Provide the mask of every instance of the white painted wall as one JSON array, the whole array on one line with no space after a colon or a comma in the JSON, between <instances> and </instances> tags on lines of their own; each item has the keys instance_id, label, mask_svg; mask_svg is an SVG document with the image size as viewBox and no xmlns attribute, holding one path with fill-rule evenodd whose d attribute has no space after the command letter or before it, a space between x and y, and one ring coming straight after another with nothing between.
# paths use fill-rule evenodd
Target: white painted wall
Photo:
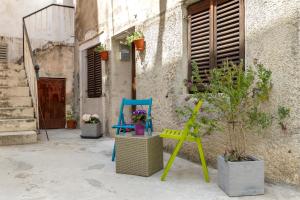
<instances>
[{"instance_id":1,"label":"white painted wall","mask_svg":"<svg viewBox=\"0 0 300 200\"><path fill-rule=\"evenodd\" d=\"M0 0L0 36L13 37L22 38L22 18L27 15L48 5L54 3L69 5L73 5L73 0ZM29 22L35 25L34 26L38 27L40 20L41 15ZM56 16L56 18L61 18L60 16ZM65 20L74 20L70 18ZM52 20L56 20L54 16ZM41 14L46 16L46 13ZM56 29L60 27L57 25ZM70 24L74 22L70 21ZM65 31L64 29L59 31ZM70 28L69 26L65 28ZM49 13L52 11L48 11Z\"/></svg>"},{"instance_id":2,"label":"white painted wall","mask_svg":"<svg viewBox=\"0 0 300 200\"><path fill-rule=\"evenodd\" d=\"M65 7L53 6L48 8L25 19L26 25L28 32L29 37L31 41L33 49L40 48L49 41L69 43L74 43L74 9Z\"/></svg>"},{"instance_id":3,"label":"white painted wall","mask_svg":"<svg viewBox=\"0 0 300 200\"><path fill-rule=\"evenodd\" d=\"M28 14L33 12L52 3L56 3L56 0L1 0L0 3L0 35L2 36L15 37L21 38L22 36L22 18Z\"/></svg>"}]
</instances>

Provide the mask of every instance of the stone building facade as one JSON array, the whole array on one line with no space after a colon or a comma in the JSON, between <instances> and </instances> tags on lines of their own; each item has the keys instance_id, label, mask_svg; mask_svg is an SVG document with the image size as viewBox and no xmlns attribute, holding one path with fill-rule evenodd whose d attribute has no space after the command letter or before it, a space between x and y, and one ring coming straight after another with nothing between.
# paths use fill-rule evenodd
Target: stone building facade
<instances>
[{"instance_id":1,"label":"stone building facade","mask_svg":"<svg viewBox=\"0 0 300 200\"><path fill-rule=\"evenodd\" d=\"M107 135L114 136L114 130L110 128L117 120L120 102L122 97L132 98L132 65L136 68L135 86L137 99L153 97L153 121L155 131L161 131L164 127L178 128L182 124L174 110L184 104L184 99L189 95L183 83L188 76L188 31L187 10L188 6L198 1L180 0L154 0L142 1L138 0L124 1L90 0L89 4L77 0L76 11L76 52L78 59L75 63L75 72L80 78L79 86L81 91L78 99L80 103L80 114L89 113L99 113L103 126L103 130ZM300 96L300 22L300 0L270 0L266 1L256 0L245 0L245 63L250 66L254 60L262 63L273 72L274 89L268 107L273 110L279 104L291 108L291 116L288 123L288 135L283 134L276 125L263 135L252 134L248 141L248 151L254 155L265 160L266 179L272 182L282 182L300 185L300 108L299 100ZM109 60L102 63L102 96L98 98L87 98L87 81L86 60L87 50L100 43L105 44L109 51ZM136 29L144 33L146 44L145 52L135 52L135 58L130 50L130 61L120 61L120 52L121 44L125 37ZM203 144L207 159L211 165L215 165L217 155L224 151L224 135L219 132L203 138ZM186 144L181 153L192 160L198 161L196 145ZM174 144L170 141L165 141L165 148L168 150L172 149Z\"/></svg>"}]
</instances>

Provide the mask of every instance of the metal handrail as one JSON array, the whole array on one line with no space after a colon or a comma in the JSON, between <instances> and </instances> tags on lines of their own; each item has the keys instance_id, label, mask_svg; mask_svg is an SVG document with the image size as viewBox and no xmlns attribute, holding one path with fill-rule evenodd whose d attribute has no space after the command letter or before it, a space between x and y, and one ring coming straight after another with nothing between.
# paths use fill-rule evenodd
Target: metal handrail
<instances>
[{"instance_id":1,"label":"metal handrail","mask_svg":"<svg viewBox=\"0 0 300 200\"><path fill-rule=\"evenodd\" d=\"M51 4L49 5L44 7L38 10L23 17L23 23L25 19L29 17L42 11L52 6L55 6L69 8L74 9L74 6L70 6L58 4Z\"/></svg>"}]
</instances>

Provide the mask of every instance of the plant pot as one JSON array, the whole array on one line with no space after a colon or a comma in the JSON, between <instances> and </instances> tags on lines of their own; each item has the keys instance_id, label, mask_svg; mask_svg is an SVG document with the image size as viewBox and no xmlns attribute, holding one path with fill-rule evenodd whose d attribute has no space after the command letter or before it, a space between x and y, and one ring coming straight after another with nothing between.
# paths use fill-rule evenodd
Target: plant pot
<instances>
[{"instance_id":1,"label":"plant pot","mask_svg":"<svg viewBox=\"0 0 300 200\"><path fill-rule=\"evenodd\" d=\"M230 161L226 162L223 156L219 156L217 161L218 163L218 184L221 189L229 196L233 197L234 196L260 195L264 194L264 161L253 158L253 161L230 162Z\"/></svg>"},{"instance_id":2,"label":"plant pot","mask_svg":"<svg viewBox=\"0 0 300 200\"><path fill-rule=\"evenodd\" d=\"M144 38L140 38L142 39L134 40L134 43L136 50L140 51L144 51L144 45L145 47Z\"/></svg>"},{"instance_id":3,"label":"plant pot","mask_svg":"<svg viewBox=\"0 0 300 200\"><path fill-rule=\"evenodd\" d=\"M77 121L75 120L67 120L67 128L70 129L76 129L77 125Z\"/></svg>"},{"instance_id":4,"label":"plant pot","mask_svg":"<svg viewBox=\"0 0 300 200\"><path fill-rule=\"evenodd\" d=\"M99 138L103 136L103 134L101 130L101 126L100 123L95 124L91 124L85 123L81 126L81 137L84 138Z\"/></svg>"},{"instance_id":5,"label":"plant pot","mask_svg":"<svg viewBox=\"0 0 300 200\"><path fill-rule=\"evenodd\" d=\"M145 130L145 125L142 123L138 123L136 124L135 125L135 131L136 135L140 136L144 136Z\"/></svg>"},{"instance_id":6,"label":"plant pot","mask_svg":"<svg viewBox=\"0 0 300 200\"><path fill-rule=\"evenodd\" d=\"M100 55L101 60L107 61L108 59L108 51L103 51L99 53Z\"/></svg>"}]
</instances>

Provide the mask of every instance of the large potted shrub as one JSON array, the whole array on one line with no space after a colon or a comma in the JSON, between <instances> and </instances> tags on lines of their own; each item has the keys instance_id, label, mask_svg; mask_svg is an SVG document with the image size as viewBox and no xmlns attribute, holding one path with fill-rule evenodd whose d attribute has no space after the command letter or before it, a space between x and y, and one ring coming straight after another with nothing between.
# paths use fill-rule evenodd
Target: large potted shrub
<instances>
[{"instance_id":1,"label":"large potted shrub","mask_svg":"<svg viewBox=\"0 0 300 200\"><path fill-rule=\"evenodd\" d=\"M101 130L101 126L99 118L100 117L96 114L84 114L82 117L83 122L84 122L81 127L81 137L84 138L98 138L102 136L103 134Z\"/></svg>"},{"instance_id":2,"label":"large potted shrub","mask_svg":"<svg viewBox=\"0 0 300 200\"><path fill-rule=\"evenodd\" d=\"M143 33L141 31L138 31L134 32L128 36L127 35L126 42L129 47L133 43L134 43L136 50L140 51L144 51L145 46L144 37Z\"/></svg>"},{"instance_id":3,"label":"large potted shrub","mask_svg":"<svg viewBox=\"0 0 300 200\"><path fill-rule=\"evenodd\" d=\"M195 126L205 127L209 132L216 129L225 134L228 139L226 148L223 155L220 155L217 160L218 172L218 184L221 189L230 196L234 196L255 195L264 194L264 161L247 152L247 137L251 134L264 133L263 129L265 129L271 125L274 119L279 119L279 123L282 130L286 130L285 120L289 115L289 109L281 106L279 106L277 113L268 112L265 108L272 88L271 75L271 71L267 69L261 64L256 65L255 68L249 67L245 70L243 63L236 65L231 62L225 62L222 67L217 67L207 72L209 79L209 84L201 79L199 68L195 62L192 63L192 79L186 82L189 89L193 93L192 97L199 99L203 99L207 104L203 111L206 112L206 116L200 118Z\"/></svg>"},{"instance_id":4,"label":"large potted shrub","mask_svg":"<svg viewBox=\"0 0 300 200\"><path fill-rule=\"evenodd\" d=\"M108 59L108 52L105 45L101 44L99 44L94 50L94 51L99 53L101 60L107 61Z\"/></svg>"}]
</instances>

